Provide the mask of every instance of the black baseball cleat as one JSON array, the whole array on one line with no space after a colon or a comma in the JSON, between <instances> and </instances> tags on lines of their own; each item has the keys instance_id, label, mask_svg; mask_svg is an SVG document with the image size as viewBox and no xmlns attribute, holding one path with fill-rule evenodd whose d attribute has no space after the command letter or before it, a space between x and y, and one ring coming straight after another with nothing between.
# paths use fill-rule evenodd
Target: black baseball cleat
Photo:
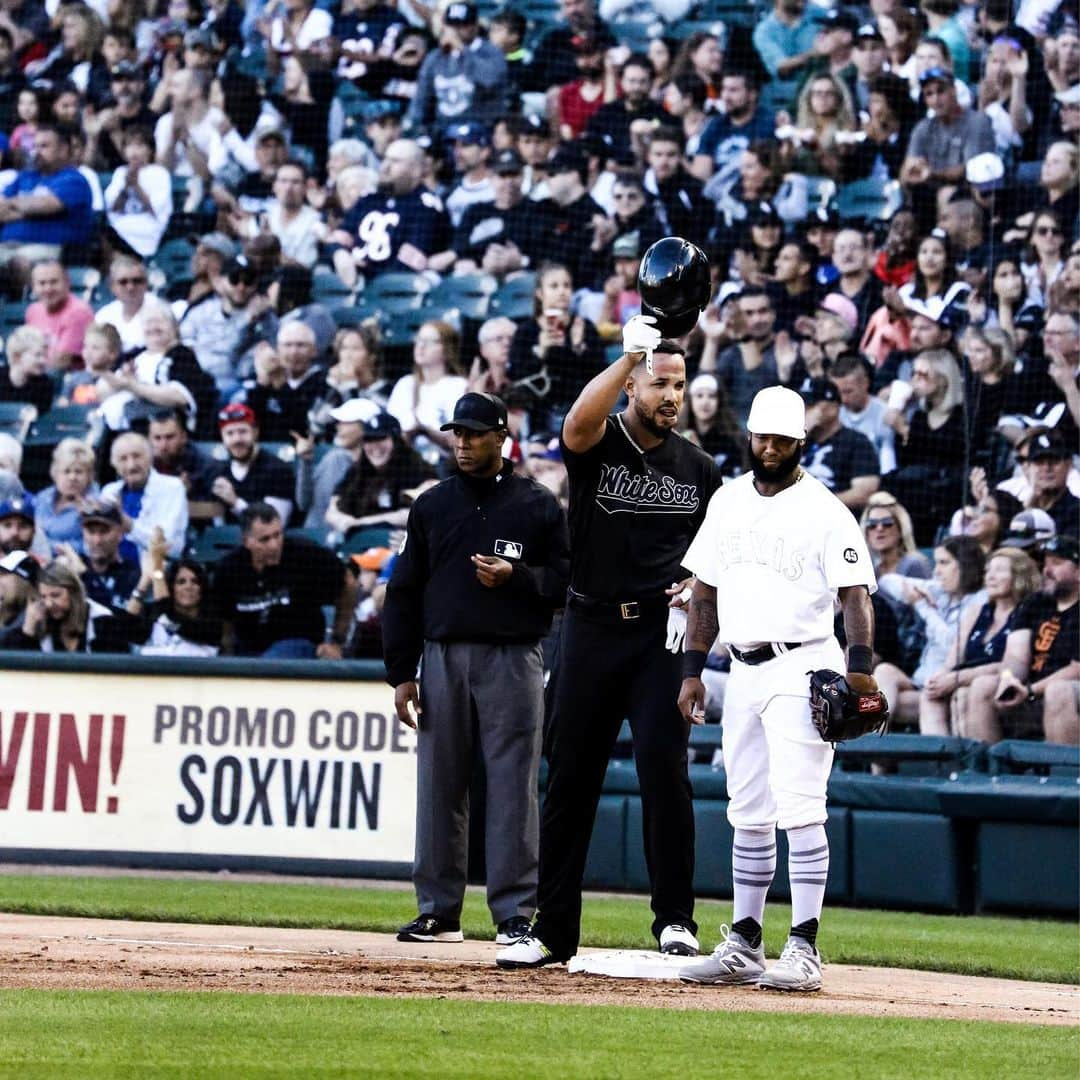
<instances>
[{"instance_id":1,"label":"black baseball cleat","mask_svg":"<svg viewBox=\"0 0 1080 1080\"><path fill-rule=\"evenodd\" d=\"M514 944L530 933L531 926L530 920L522 916L514 916L500 922L497 927L496 944L506 946Z\"/></svg>"},{"instance_id":2,"label":"black baseball cleat","mask_svg":"<svg viewBox=\"0 0 1080 1080\"><path fill-rule=\"evenodd\" d=\"M458 943L464 940L459 920L451 920L432 914L422 914L398 930L397 940L404 942L433 942Z\"/></svg>"}]
</instances>

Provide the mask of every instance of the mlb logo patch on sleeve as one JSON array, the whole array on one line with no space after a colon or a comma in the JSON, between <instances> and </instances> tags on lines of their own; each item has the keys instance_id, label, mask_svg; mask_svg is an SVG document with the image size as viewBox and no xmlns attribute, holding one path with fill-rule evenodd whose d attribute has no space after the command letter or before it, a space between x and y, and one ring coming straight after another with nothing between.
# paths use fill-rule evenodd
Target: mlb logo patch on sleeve
<instances>
[{"instance_id":1,"label":"mlb logo patch on sleeve","mask_svg":"<svg viewBox=\"0 0 1080 1080\"><path fill-rule=\"evenodd\" d=\"M494 545L494 554L510 560L520 560L523 555L523 545L519 542L497 539Z\"/></svg>"}]
</instances>

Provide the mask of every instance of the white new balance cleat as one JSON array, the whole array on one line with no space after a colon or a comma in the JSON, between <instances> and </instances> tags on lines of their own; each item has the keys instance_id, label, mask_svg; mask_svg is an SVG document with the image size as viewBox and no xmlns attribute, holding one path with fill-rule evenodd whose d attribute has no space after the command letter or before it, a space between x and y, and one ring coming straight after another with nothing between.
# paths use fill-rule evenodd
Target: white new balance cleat
<instances>
[{"instance_id":1,"label":"white new balance cleat","mask_svg":"<svg viewBox=\"0 0 1080 1080\"><path fill-rule=\"evenodd\" d=\"M755 950L742 935L723 926L721 931L725 938L715 949L711 955L681 968L678 975L683 982L713 985L743 985L755 983L765 973L765 955L763 947L760 943Z\"/></svg>"},{"instance_id":2,"label":"white new balance cleat","mask_svg":"<svg viewBox=\"0 0 1080 1080\"><path fill-rule=\"evenodd\" d=\"M821 989L821 957L817 949L803 938L790 935L778 961L757 980L758 988L797 992L817 991Z\"/></svg>"},{"instance_id":3,"label":"white new balance cleat","mask_svg":"<svg viewBox=\"0 0 1080 1080\"><path fill-rule=\"evenodd\" d=\"M496 953L496 966L505 969L523 969L538 968L545 965L564 962L555 957L551 950L537 937L530 933L508 947Z\"/></svg>"},{"instance_id":4,"label":"white new balance cleat","mask_svg":"<svg viewBox=\"0 0 1080 1080\"><path fill-rule=\"evenodd\" d=\"M699 943L696 937L690 929L680 924L670 924L663 928L659 938L659 947L662 954L693 957L699 955Z\"/></svg>"}]
</instances>

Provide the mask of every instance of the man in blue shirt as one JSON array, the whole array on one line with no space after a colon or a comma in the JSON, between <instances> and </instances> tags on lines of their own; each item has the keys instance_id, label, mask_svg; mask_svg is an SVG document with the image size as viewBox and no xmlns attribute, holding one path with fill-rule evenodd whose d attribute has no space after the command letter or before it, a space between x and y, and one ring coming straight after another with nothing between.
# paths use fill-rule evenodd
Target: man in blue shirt
<instances>
[{"instance_id":1,"label":"man in blue shirt","mask_svg":"<svg viewBox=\"0 0 1080 1080\"><path fill-rule=\"evenodd\" d=\"M91 240L94 226L91 192L86 180L71 163L71 135L67 125L45 122L35 132L31 167L20 171L0 196L0 266L6 267L15 284L25 286L32 263L45 258L59 258L64 245L86 244Z\"/></svg>"},{"instance_id":2,"label":"man in blue shirt","mask_svg":"<svg viewBox=\"0 0 1080 1080\"><path fill-rule=\"evenodd\" d=\"M815 60L827 54L828 39L818 40L818 20L807 9L806 0L774 0L773 11L757 25L753 33L753 43L773 80L770 85L771 105L777 108L791 108L805 69Z\"/></svg>"},{"instance_id":3,"label":"man in blue shirt","mask_svg":"<svg viewBox=\"0 0 1080 1080\"><path fill-rule=\"evenodd\" d=\"M739 163L742 152L754 141L773 138L776 124L772 111L759 104L759 89L753 75L746 71L732 70L723 72L720 99L724 111L711 119L702 134L692 164L692 173L704 182L716 177L709 191L727 191L739 177Z\"/></svg>"}]
</instances>

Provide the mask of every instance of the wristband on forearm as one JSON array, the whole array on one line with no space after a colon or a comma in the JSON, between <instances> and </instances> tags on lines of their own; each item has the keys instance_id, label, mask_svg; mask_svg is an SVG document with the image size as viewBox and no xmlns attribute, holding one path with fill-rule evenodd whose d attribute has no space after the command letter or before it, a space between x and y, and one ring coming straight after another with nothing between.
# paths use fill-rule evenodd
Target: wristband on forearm
<instances>
[{"instance_id":1,"label":"wristband on forearm","mask_svg":"<svg viewBox=\"0 0 1080 1080\"><path fill-rule=\"evenodd\" d=\"M682 669L683 679L700 678L706 664L707 654L704 650L687 650L683 654Z\"/></svg>"},{"instance_id":2,"label":"wristband on forearm","mask_svg":"<svg viewBox=\"0 0 1080 1080\"><path fill-rule=\"evenodd\" d=\"M849 645L847 666L849 672L870 675L873 670L873 651L870 646L860 645Z\"/></svg>"}]
</instances>

